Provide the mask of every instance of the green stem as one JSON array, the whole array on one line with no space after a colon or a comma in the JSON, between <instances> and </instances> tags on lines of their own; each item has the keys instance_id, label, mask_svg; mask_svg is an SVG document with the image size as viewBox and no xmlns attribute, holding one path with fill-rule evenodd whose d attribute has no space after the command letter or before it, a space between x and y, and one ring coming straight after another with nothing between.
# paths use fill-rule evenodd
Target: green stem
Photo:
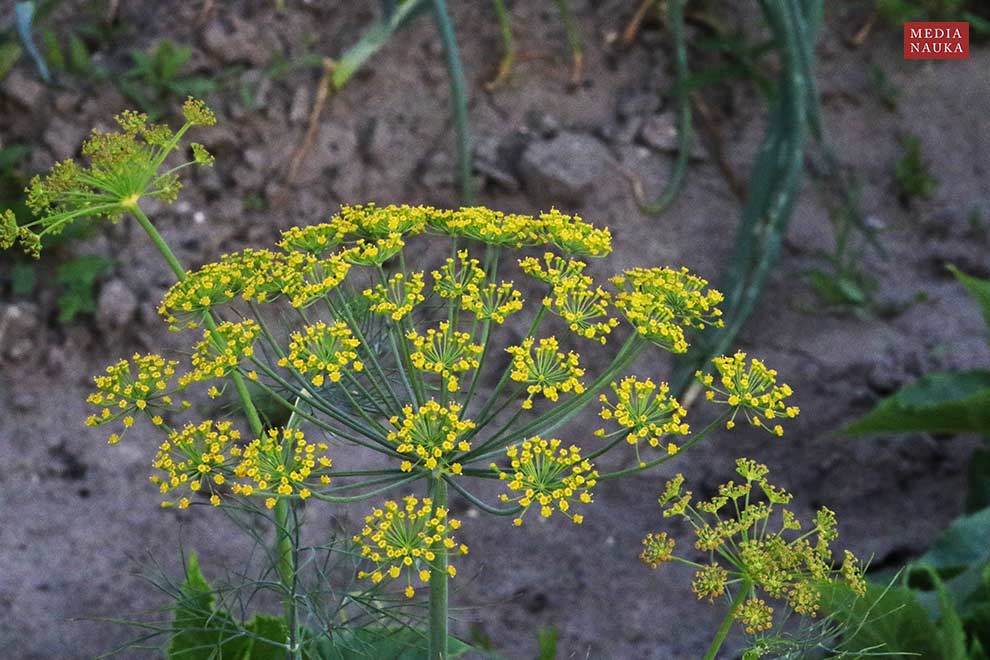
<instances>
[{"instance_id":1,"label":"green stem","mask_svg":"<svg viewBox=\"0 0 990 660\"><path fill-rule=\"evenodd\" d=\"M678 155L665 190L657 200L651 203L640 201L640 208L643 213L653 216L661 215L679 195L682 189L693 145L692 113L689 92L687 88L688 68L687 48L684 33L684 8L685 0L670 0L667 7L667 22L671 35L675 51L675 95L677 102Z\"/></svg>"},{"instance_id":2,"label":"green stem","mask_svg":"<svg viewBox=\"0 0 990 660\"><path fill-rule=\"evenodd\" d=\"M453 26L444 0L432 0L434 19L444 47L454 114L454 119L457 137L458 175L462 203L466 206L473 206L475 198L472 175L471 139L468 116L468 106L467 85Z\"/></svg>"},{"instance_id":3,"label":"green stem","mask_svg":"<svg viewBox=\"0 0 990 660\"><path fill-rule=\"evenodd\" d=\"M448 561L447 550L442 540L434 545L435 560L431 566L429 585L430 589L429 600L429 619L430 623L428 660L448 660ZM447 506L447 482L440 476L429 478L429 489L434 508Z\"/></svg>"},{"instance_id":4,"label":"green stem","mask_svg":"<svg viewBox=\"0 0 990 660\"><path fill-rule=\"evenodd\" d=\"M733 621L733 614L746 598L750 590L751 586L750 582L744 581L741 587L733 600L731 605L705 655L703 660L715 660L716 656L729 632Z\"/></svg>"},{"instance_id":5,"label":"green stem","mask_svg":"<svg viewBox=\"0 0 990 660\"><path fill-rule=\"evenodd\" d=\"M276 552L278 573L286 595L283 601L283 611L286 623L290 631L290 641L292 652L295 657L301 657L299 649L295 649L296 627L295 596L294 541L289 525L289 514L287 501L281 499L276 505ZM137 204L130 210L181 283L187 276L185 268L181 265L171 248ZM238 394L251 431L257 438L264 434L264 427L242 376L236 371L232 371L230 375ZM211 311L204 315L204 323L211 332L216 331L217 323Z\"/></svg>"},{"instance_id":6,"label":"green stem","mask_svg":"<svg viewBox=\"0 0 990 660\"><path fill-rule=\"evenodd\" d=\"M286 657L293 658L301 658L301 650L297 645L297 619L295 601L295 555L292 526L290 521L289 500L279 497L274 509L276 530L276 551L277 569L280 581L284 587L288 587L283 598L283 613L289 634L289 650Z\"/></svg>"}]
</instances>

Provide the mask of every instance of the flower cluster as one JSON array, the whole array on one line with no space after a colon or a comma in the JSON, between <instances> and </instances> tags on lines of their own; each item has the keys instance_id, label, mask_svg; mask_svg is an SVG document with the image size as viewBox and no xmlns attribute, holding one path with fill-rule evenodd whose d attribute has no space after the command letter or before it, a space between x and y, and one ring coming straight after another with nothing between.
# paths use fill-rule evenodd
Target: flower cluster
<instances>
[{"instance_id":1,"label":"flower cluster","mask_svg":"<svg viewBox=\"0 0 990 660\"><path fill-rule=\"evenodd\" d=\"M522 524L523 517L532 505L539 505L541 518L549 518L557 509L576 524L583 523L583 514L570 514L571 502L576 500L584 504L592 503L592 490L597 482L598 474L590 461L582 458L579 448L573 445L565 449L557 439L546 440L539 437L533 437L517 445L512 445L505 450L510 462L511 470L503 471L495 463L491 465L513 494L501 494L502 502L515 502L523 509L513 523L518 526Z\"/></svg>"},{"instance_id":2,"label":"flower cluster","mask_svg":"<svg viewBox=\"0 0 990 660\"><path fill-rule=\"evenodd\" d=\"M613 284L622 289L615 299L615 306L620 309L639 334L660 347L675 353L685 353L688 347L683 328L701 329L708 325L722 326L721 311L716 305L724 300L722 294L714 289L704 290L708 284L706 280L690 274L686 268L675 270L667 268L635 268L611 279Z\"/></svg>"},{"instance_id":3,"label":"flower cluster","mask_svg":"<svg viewBox=\"0 0 990 660\"><path fill-rule=\"evenodd\" d=\"M210 503L219 507L221 500L218 489L225 484L231 469L231 458L238 449L236 445L241 435L229 421L216 422L208 420L197 424L187 424L183 429L170 433L168 439L161 444L152 464L154 468L163 472L165 476L153 475L149 481L158 485L161 494L169 494L181 488L187 488L193 494L202 492L209 493ZM178 506L182 510L190 505L189 497L183 496L175 500L162 501L162 507Z\"/></svg>"},{"instance_id":4,"label":"flower cluster","mask_svg":"<svg viewBox=\"0 0 990 660\"><path fill-rule=\"evenodd\" d=\"M508 214L482 207L466 207L452 212L438 215L431 219L430 224L432 229L454 237L462 237L469 238L493 245L505 247L520 248L526 246L536 245L545 240L541 225L530 216L517 214Z\"/></svg>"},{"instance_id":5,"label":"flower cluster","mask_svg":"<svg viewBox=\"0 0 990 660\"><path fill-rule=\"evenodd\" d=\"M423 272L414 272L407 278L401 273L397 273L387 280L387 284L378 284L373 288L365 290L363 294L371 303L371 311L388 317L395 321L399 321L409 314L417 304L424 301L425 297L422 293L424 286Z\"/></svg>"},{"instance_id":6,"label":"flower cluster","mask_svg":"<svg viewBox=\"0 0 990 660\"><path fill-rule=\"evenodd\" d=\"M608 316L608 306L611 300L611 295L600 287L591 288L591 279L587 277L576 277L562 282L553 287L552 294L544 300L544 304L557 314L567 323L570 330L582 337L605 344L607 337L618 324L618 320Z\"/></svg>"},{"instance_id":7,"label":"flower cluster","mask_svg":"<svg viewBox=\"0 0 990 660\"><path fill-rule=\"evenodd\" d=\"M631 376L610 384L617 403L612 404L606 394L601 395L600 400L603 406L599 414L603 420L613 420L625 431L627 443L636 446L637 458L639 460L639 443L642 439L652 447L659 447L665 435L687 435L690 427L683 420L687 412L670 393L668 383L661 382L658 387L650 378L643 381ZM678 451L678 445L668 441L665 448L671 456ZM600 436L605 436L605 429L600 429L595 433Z\"/></svg>"},{"instance_id":8,"label":"flower cluster","mask_svg":"<svg viewBox=\"0 0 990 660\"><path fill-rule=\"evenodd\" d=\"M692 492L683 490L684 476L678 475L667 484L659 500L664 509L664 517L683 517L691 524L696 537L695 548L709 554L709 562L695 573L692 589L697 596L713 601L735 583L745 591L732 615L750 634L769 630L773 625L774 609L765 598L781 601L792 611L803 616L815 617L820 607L823 584L842 580L857 596L865 595L866 586L858 560L847 549L841 570L836 570L831 563L831 543L837 536L834 513L824 507L816 514L813 527L802 533L802 525L795 514L782 506L790 502L791 494L767 482L767 467L749 459L738 459L736 471L743 479L740 483L731 481L719 487L718 494L706 501L692 503ZM643 543L650 550L642 555L643 560L654 568L672 557L673 543L664 535L650 535Z\"/></svg>"},{"instance_id":9,"label":"flower cluster","mask_svg":"<svg viewBox=\"0 0 990 660\"><path fill-rule=\"evenodd\" d=\"M502 282L496 285L494 282L481 286L470 282L465 288L465 292L461 299L461 304L463 309L472 313L480 320L490 320L499 324L503 323L508 316L522 309L523 301L521 293L513 287L512 282Z\"/></svg>"},{"instance_id":10,"label":"flower cluster","mask_svg":"<svg viewBox=\"0 0 990 660\"><path fill-rule=\"evenodd\" d=\"M551 252L546 252L543 256L543 262L533 257L527 257L518 261L520 267L524 273L533 278L546 283L554 287L564 284L576 278L583 277L582 273L586 267L586 263L575 259L565 259Z\"/></svg>"},{"instance_id":11,"label":"flower cluster","mask_svg":"<svg viewBox=\"0 0 990 660\"><path fill-rule=\"evenodd\" d=\"M402 417L394 416L389 421L396 428L386 436L389 441L397 444L396 448L399 453L410 456L413 460L402 461L401 470L408 472L420 464L428 470L440 469L455 474L460 474L462 470L461 464L451 460L456 453L470 451L471 445L462 436L475 427L474 421L460 418L461 406L452 403L447 408L432 399L415 411L411 405L404 406Z\"/></svg>"},{"instance_id":12,"label":"flower cluster","mask_svg":"<svg viewBox=\"0 0 990 660\"><path fill-rule=\"evenodd\" d=\"M478 368L480 364L479 359L484 347L471 342L472 337L469 333L452 330L448 322L441 322L438 329L429 328L424 336L413 330L406 334L414 350L409 356L410 361L415 368L430 373L435 373L442 378L448 391L453 392L459 390L459 381L456 374Z\"/></svg>"},{"instance_id":13,"label":"flower cluster","mask_svg":"<svg viewBox=\"0 0 990 660\"><path fill-rule=\"evenodd\" d=\"M556 246L567 254L578 256L603 257L611 253L611 234L608 229L598 229L584 221L577 215L572 216L563 214L556 209L550 211L539 216L543 234L548 242Z\"/></svg>"},{"instance_id":14,"label":"flower cluster","mask_svg":"<svg viewBox=\"0 0 990 660\"><path fill-rule=\"evenodd\" d=\"M146 355L134 354L130 360L122 360L106 368L105 374L94 378L95 391L88 396L87 403L101 408L100 414L89 416L86 421L87 426L95 427L118 420L122 421L124 430L109 436L110 445L119 442L124 432L133 425L135 411L147 414L155 426L162 426L164 421L160 413L173 407L172 395L178 390L170 385L178 362L168 361L158 355L152 354Z\"/></svg>"},{"instance_id":15,"label":"flower cluster","mask_svg":"<svg viewBox=\"0 0 990 660\"><path fill-rule=\"evenodd\" d=\"M526 384L528 396L523 403L523 409L531 408L533 395L540 394L554 402L558 400L560 392L580 394L585 390L580 378L584 375L584 370L579 367L579 357L575 352L561 353L557 341L554 337L542 338L534 350L535 340L531 337L524 340L521 345L505 349L512 357L511 371L510 376L514 381Z\"/></svg>"},{"instance_id":16,"label":"flower cluster","mask_svg":"<svg viewBox=\"0 0 990 660\"><path fill-rule=\"evenodd\" d=\"M745 352L738 352L730 357L717 357L712 361L720 375L718 385L712 375L697 372L696 376L705 387L709 388L706 394L707 399L730 406L735 410L725 426L730 429L734 427L736 414L741 410L752 425L763 428L778 436L783 435L783 428L778 423L772 427L766 422L780 416L794 419L799 413L799 407L786 405L785 401L794 391L786 384L776 384L777 372L766 367L762 361L753 358L747 368Z\"/></svg>"},{"instance_id":17,"label":"flower cluster","mask_svg":"<svg viewBox=\"0 0 990 660\"><path fill-rule=\"evenodd\" d=\"M89 166L83 166L70 159L57 163L47 176L35 176L28 185L26 200L27 206L37 219L19 227L12 213L4 213L0 225L0 244L5 250L18 241L25 251L35 257L40 256L42 236L58 234L78 218L105 218L115 221L138 208L138 202L145 197L155 198L166 203L176 200L181 185L174 169L160 172L165 160L180 148L181 139L190 127L213 125L216 118L202 102L190 98L183 107L186 124L176 133L166 125L151 123L146 115L128 110L115 118L121 132L104 133L96 130L82 146L82 153L89 161ZM194 145L192 163L209 166L213 159L201 145Z\"/></svg>"},{"instance_id":18,"label":"flower cluster","mask_svg":"<svg viewBox=\"0 0 990 660\"><path fill-rule=\"evenodd\" d=\"M203 339L197 344L191 359L192 370L180 378L180 385L185 386L191 383L221 378L238 368L242 361L251 358L254 354L254 344L261 331L259 323L251 318L237 323L223 322L213 330L205 330Z\"/></svg>"},{"instance_id":19,"label":"flower cluster","mask_svg":"<svg viewBox=\"0 0 990 660\"><path fill-rule=\"evenodd\" d=\"M380 267L399 253L405 244L400 233L392 233L385 237L373 240L359 239L348 249L340 253L340 257L350 264L373 267Z\"/></svg>"},{"instance_id":20,"label":"flower cluster","mask_svg":"<svg viewBox=\"0 0 990 660\"><path fill-rule=\"evenodd\" d=\"M341 321L329 324L318 322L290 335L289 353L278 361L280 367L291 367L307 378L315 387L322 387L326 378L335 383L340 381L344 369L349 367L357 372L363 371L363 364L358 358L356 350L360 343L353 335L349 326Z\"/></svg>"},{"instance_id":21,"label":"flower cluster","mask_svg":"<svg viewBox=\"0 0 990 660\"><path fill-rule=\"evenodd\" d=\"M437 506L427 497L421 501L411 495L404 498L401 504L388 500L382 509L375 509L365 519L365 524L360 534L353 537L353 541L361 548L361 556L375 565L371 571L359 571L358 579L370 578L376 585L387 579L398 579L404 571L408 580L404 592L407 598L411 598L416 594L412 583L415 575L423 585L428 583L432 571L439 569L436 552L440 548L463 555L468 553L468 546L457 544L450 531L460 528L460 521L448 517L447 508ZM456 575L456 568L448 563L446 570L451 577Z\"/></svg>"},{"instance_id":22,"label":"flower cluster","mask_svg":"<svg viewBox=\"0 0 990 660\"><path fill-rule=\"evenodd\" d=\"M303 501L312 495L311 487L316 483L327 486L331 480L328 473L332 465L331 459L324 454L328 448L325 443L311 443L306 440L301 430L292 428L269 429L264 437L255 439L244 448L235 447L230 450L230 454L240 459L233 471L235 476L242 481L232 484L233 493L246 496L255 495L266 496L265 505L271 510L281 497L298 496Z\"/></svg>"},{"instance_id":23,"label":"flower cluster","mask_svg":"<svg viewBox=\"0 0 990 660\"><path fill-rule=\"evenodd\" d=\"M485 272L481 268L477 259L470 258L467 250L459 250L457 254L457 259L448 258L440 269L432 272L435 281L434 290L441 298L459 300L468 293L468 286L475 290L485 281Z\"/></svg>"}]
</instances>

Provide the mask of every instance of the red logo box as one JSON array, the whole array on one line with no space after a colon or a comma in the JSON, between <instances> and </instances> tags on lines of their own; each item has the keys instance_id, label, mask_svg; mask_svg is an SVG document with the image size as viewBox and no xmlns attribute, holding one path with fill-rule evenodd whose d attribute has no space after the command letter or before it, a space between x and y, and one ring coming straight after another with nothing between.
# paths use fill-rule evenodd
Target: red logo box
<instances>
[{"instance_id":1,"label":"red logo box","mask_svg":"<svg viewBox=\"0 0 990 660\"><path fill-rule=\"evenodd\" d=\"M940 59L969 59L969 22L906 22L903 29L904 58L915 60Z\"/></svg>"}]
</instances>

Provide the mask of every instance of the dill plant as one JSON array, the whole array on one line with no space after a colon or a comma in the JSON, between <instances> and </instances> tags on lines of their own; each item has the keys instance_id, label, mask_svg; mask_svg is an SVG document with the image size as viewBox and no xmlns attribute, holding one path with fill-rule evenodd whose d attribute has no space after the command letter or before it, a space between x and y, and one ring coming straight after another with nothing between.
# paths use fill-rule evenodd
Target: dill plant
<instances>
[{"instance_id":1,"label":"dill plant","mask_svg":"<svg viewBox=\"0 0 990 660\"><path fill-rule=\"evenodd\" d=\"M450 491L511 526L536 516L580 524L589 513L597 484L655 467L678 456L721 426L731 428L742 418L776 436L784 432L778 422L799 414L773 371L741 354L713 361L721 380L699 372L698 377L722 411L706 428L692 433L684 410L667 384L628 372L635 359L648 349L685 353L691 334L721 324L721 294L687 269L632 268L600 284L586 273L586 259L609 256L611 232L555 210L537 216L506 214L477 206L452 210L420 206L346 206L326 222L287 230L271 249L244 249L189 272L182 266L140 205L149 196L171 203L180 191L178 172L189 165L212 166L213 159L203 146L183 141L188 129L216 122L203 103L190 99L183 108L185 122L177 132L134 111L119 115L120 132L94 133L83 149L89 165L66 161L30 183L27 200L36 218L20 225L12 213L3 214L0 247L20 246L37 256L41 238L80 218L137 219L178 280L164 297L158 310L171 329L199 332L184 363L153 354L121 360L95 378L88 425L110 427L112 445L141 419L163 438L152 460L152 478L166 507L209 505L272 516L274 560L284 620L266 641L293 658L319 657L316 638L332 639L337 630L312 630L298 590L300 508L371 501L368 514L351 539L361 564L356 576L376 598L414 599L422 589L429 595L428 657L448 658L448 581L456 575L455 558L469 550L454 537L461 523L448 514ZM244 418L196 419L184 397L198 388L215 399L232 387ZM556 432L596 401L605 425L588 439ZM387 467L353 470L332 458L342 444L380 455ZM629 467L605 472L595 465L599 456L627 445L636 458ZM544 294L529 302L504 272L511 253L520 273ZM436 270L417 269L425 245L445 241L450 254ZM265 424L252 397L261 395L288 414L288 423ZM517 314L528 329L520 341L507 341L503 325ZM484 479L503 487L497 502L486 502L474 492ZM579 356L616 340L621 344L610 361ZM551 322L563 331L556 337L544 329Z\"/></svg>"}]
</instances>

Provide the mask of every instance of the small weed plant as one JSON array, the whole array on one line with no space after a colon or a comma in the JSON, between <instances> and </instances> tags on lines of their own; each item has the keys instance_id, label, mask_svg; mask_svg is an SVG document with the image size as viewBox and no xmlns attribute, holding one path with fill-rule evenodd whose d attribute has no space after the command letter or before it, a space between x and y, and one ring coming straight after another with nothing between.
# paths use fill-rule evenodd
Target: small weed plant
<instances>
[{"instance_id":1,"label":"small weed plant","mask_svg":"<svg viewBox=\"0 0 990 660\"><path fill-rule=\"evenodd\" d=\"M448 633L449 586L468 547L457 537L463 523L451 515L449 498L462 497L484 515L467 524L521 526L543 517L553 524L580 524L591 514L598 486L678 458L714 431L747 423L776 438L799 412L774 370L740 352L718 358L696 377L718 412L706 427L695 430L665 381L630 369L646 350L686 353L692 334L721 324L721 294L684 268L635 267L596 283L586 262L611 253L611 231L555 210L535 216L507 214L479 207L346 206L324 223L288 229L274 247L230 253L193 271L183 267L141 207L146 198L175 201L183 168L214 163L204 146L184 141L191 128L214 124L215 116L203 103L190 99L183 107L185 122L178 132L132 111L118 116L119 132L95 132L82 150L89 164L65 161L29 184L27 201L35 219L20 222L8 211L0 224L0 245L39 254L43 239L82 218L135 218L161 253L177 279L158 309L172 330L194 332L187 361L147 353L120 360L95 378L88 426L105 427L114 446L141 424L161 439L151 458L151 481L161 494L163 507L215 507L268 520L273 577L252 586L278 594L282 613L238 617L216 604L216 594L190 560L167 636L169 657L343 658L342 645L360 645L367 657L397 657L410 649L435 659L452 657L468 648ZM676 478L660 498L669 515L686 516L698 533L697 547L711 556L709 564L696 564L695 593L711 599L735 592L707 657L714 657L734 620L748 632L766 632L775 616L764 598L783 600L798 615L814 616L823 583L834 579L829 544L834 538L835 520L825 508L805 531L787 510L770 525L790 496L765 481L766 468L745 460L738 462L744 483L725 485L713 500L693 505ZM365 502L366 514L355 529L320 546L326 555L353 559L352 579L327 616L320 589L306 586L305 520L331 516L333 508ZM197 417L188 399L231 393L239 403L230 416ZM672 557L673 544L662 534L647 538L643 558L655 565ZM594 404L603 423L594 434L565 425ZM627 467L601 469L599 457L626 447ZM863 580L856 559L847 554L841 572L857 590ZM261 398L281 414L260 415ZM361 451L376 459L346 463ZM433 269L423 263L430 254L439 254Z\"/></svg>"}]
</instances>

